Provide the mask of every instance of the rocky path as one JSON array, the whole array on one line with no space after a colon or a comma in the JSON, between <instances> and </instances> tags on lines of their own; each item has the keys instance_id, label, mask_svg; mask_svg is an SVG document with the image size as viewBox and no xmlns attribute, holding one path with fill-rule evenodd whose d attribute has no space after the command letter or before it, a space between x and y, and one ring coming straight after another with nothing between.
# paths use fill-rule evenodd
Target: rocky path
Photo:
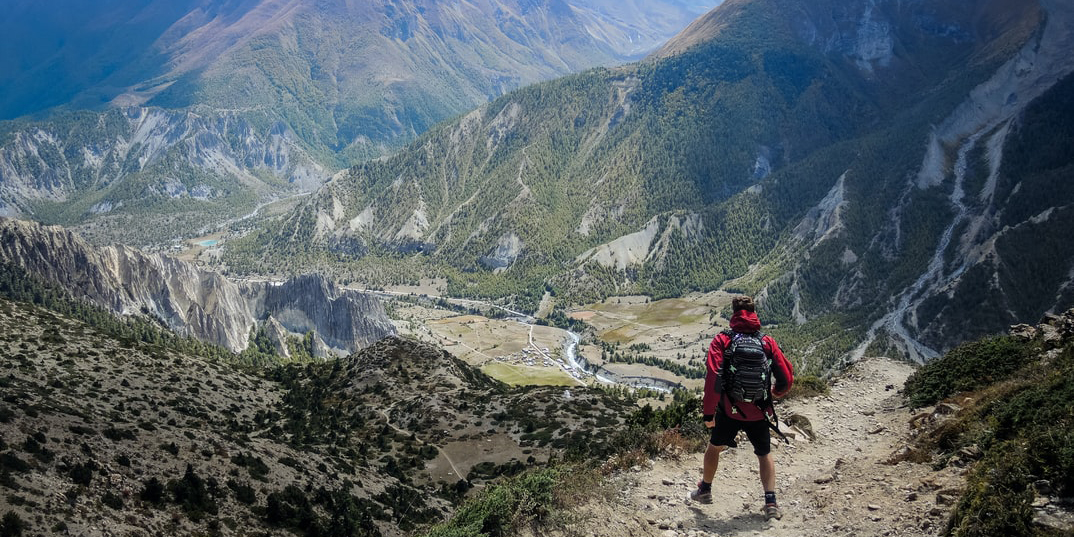
<instances>
[{"instance_id":1,"label":"rocky path","mask_svg":"<svg viewBox=\"0 0 1074 537\"><path fill-rule=\"evenodd\" d=\"M779 500L785 514L781 520L766 522L761 513L763 498L754 454L743 436L739 447L724 452L714 485L714 503L707 505L691 502L685 498L701 476L701 453L694 453L652 461L649 468L636 468L611 478L613 490L607 501L594 501L579 509L580 520L571 526L568 534L597 537L633 535L640 536L719 536L760 535L776 537L843 536L921 536L940 534L964 480L958 467L935 471L929 465L906 462L887 464L892 455L906 444L912 415L897 392L913 369L910 365L882 359L868 359L857 364L836 381L829 396L787 402L780 407L781 416L801 415L809 419L816 437L812 442L798 430L790 446L774 440Z\"/></svg>"}]
</instances>

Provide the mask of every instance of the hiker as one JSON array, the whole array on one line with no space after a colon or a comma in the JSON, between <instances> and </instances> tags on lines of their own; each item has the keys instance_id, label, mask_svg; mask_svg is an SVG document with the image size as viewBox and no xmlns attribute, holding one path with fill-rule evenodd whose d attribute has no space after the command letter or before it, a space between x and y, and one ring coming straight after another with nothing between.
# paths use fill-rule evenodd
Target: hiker
<instances>
[{"instance_id":1,"label":"hiker","mask_svg":"<svg viewBox=\"0 0 1074 537\"><path fill-rule=\"evenodd\" d=\"M736 447L735 438L739 431L745 431L759 460L760 477L764 492L764 513L766 520L779 519L782 515L775 494L775 466L771 448L770 427L778 432L772 398L784 396L793 384L793 369L773 338L760 332L761 324L756 314L753 299L748 296L737 296L732 299L733 314L730 323L730 329L714 336L707 354L707 371L703 401L703 419L707 428L711 429L710 442L704 455L703 476L696 489L690 493L689 499L701 503L712 503L712 483L718 466L720 453L729 447Z\"/></svg>"}]
</instances>

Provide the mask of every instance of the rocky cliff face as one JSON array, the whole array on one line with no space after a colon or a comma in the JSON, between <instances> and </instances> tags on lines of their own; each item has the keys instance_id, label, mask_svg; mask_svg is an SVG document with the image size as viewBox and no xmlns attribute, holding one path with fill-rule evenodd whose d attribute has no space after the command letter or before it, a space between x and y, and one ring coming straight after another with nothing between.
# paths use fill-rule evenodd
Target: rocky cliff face
<instances>
[{"instance_id":1,"label":"rocky cliff face","mask_svg":"<svg viewBox=\"0 0 1074 537\"><path fill-rule=\"evenodd\" d=\"M157 318L173 331L217 344L237 352L246 348L251 328L260 320L281 326L289 333L300 334L313 331L322 347L343 355L356 351L394 332L380 302L370 296L338 289L320 275L305 275L280 284L265 282L233 282L223 276L161 254L148 255L126 246L93 247L68 230L9 219L0 219L0 262L11 263L42 279L55 282L72 293L121 315L142 314Z\"/></svg>"},{"instance_id":2,"label":"rocky cliff face","mask_svg":"<svg viewBox=\"0 0 1074 537\"><path fill-rule=\"evenodd\" d=\"M303 333L312 329L327 348L342 351L351 351L365 347L395 331L384 313L380 300L368 294L338 288L321 275L309 274L296 277L279 285L261 285L247 287L246 293L257 312L268 315L291 333Z\"/></svg>"}]
</instances>

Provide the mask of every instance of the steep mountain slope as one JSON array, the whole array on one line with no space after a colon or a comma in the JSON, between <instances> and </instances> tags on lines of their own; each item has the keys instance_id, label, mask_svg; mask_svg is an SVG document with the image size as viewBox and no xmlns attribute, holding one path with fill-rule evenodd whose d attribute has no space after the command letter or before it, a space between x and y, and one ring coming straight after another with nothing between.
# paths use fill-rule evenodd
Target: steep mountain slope
<instances>
[{"instance_id":1,"label":"steep mountain slope","mask_svg":"<svg viewBox=\"0 0 1074 537\"><path fill-rule=\"evenodd\" d=\"M277 368L260 377L194 356L112 339L81 323L26 304L0 299L0 365L4 397L0 403L0 523L7 534L91 534L115 533L248 535L253 532L275 535L403 536L417 527L442 520L466 490L545 462L551 454L569 445L586 454L584 439L603 439L621 424L626 404L599 391L507 388L440 350L391 337L360 353L331 363Z\"/></svg>"},{"instance_id":2,"label":"steep mountain slope","mask_svg":"<svg viewBox=\"0 0 1074 537\"><path fill-rule=\"evenodd\" d=\"M648 292L662 297L725 285L760 294L768 321L780 322L786 341L804 355L807 369L823 370L850 350L894 343L899 351L924 360L962 340L1070 303L1067 274L1074 265L1059 218L1069 198L1064 179L1071 157L1061 142L1040 144L1042 132L1069 129L1066 108L1074 9L1062 2L822 2L737 0L724 3L644 62L623 68L596 70L521 89L434 130L395 157L358 166L330 182L281 223L234 246L229 260L235 268L257 271L266 247L279 260L324 266L380 282L413 277L415 263L449 276L452 292L512 298L531 308L547 287L569 300L610 293ZM993 282L1005 282L1022 258L1021 272L1051 260L1040 286L1020 291L1018 311L1007 305L1010 294L988 294ZM1019 178L1038 154L1043 157L1031 178ZM989 252L1006 249L1018 255L996 257ZM969 302L983 298L989 305L981 310Z\"/></svg>"},{"instance_id":3,"label":"steep mountain slope","mask_svg":"<svg viewBox=\"0 0 1074 537\"><path fill-rule=\"evenodd\" d=\"M189 237L210 222L219 222L248 214L260 201L310 190L341 168L391 151L431 126L519 86L597 65L620 63L649 51L718 1L670 0L617 6L590 0L563 1L482 0L452 4L414 0L347 2L342 0L148 1L113 0L106 3L67 0L45 3L18 1L5 4L0 26L6 68L0 70L0 117L10 118L36 112L39 119L0 123L0 215L31 217L68 226L94 220L102 230L100 240L161 243L175 236ZM154 217L155 224L138 236L127 224L131 217ZM61 104L63 111L43 109Z\"/></svg>"},{"instance_id":4,"label":"steep mountain slope","mask_svg":"<svg viewBox=\"0 0 1074 537\"><path fill-rule=\"evenodd\" d=\"M396 332L379 300L369 295L342 290L319 275L300 276L278 285L261 282L233 282L223 276L161 254L148 255L130 247L118 246L94 248L67 230L41 226L33 223L0 218L0 268L10 268L46 283L57 285L71 296L97 305L117 315L143 315L182 336L192 337L239 352L247 348L252 334L258 329L267 330L281 355L288 357L287 338L312 333L312 354L322 357L354 352Z\"/></svg>"},{"instance_id":5,"label":"steep mountain slope","mask_svg":"<svg viewBox=\"0 0 1074 537\"><path fill-rule=\"evenodd\" d=\"M60 0L46 4L29 0L11 0L0 7L0 67L0 119L9 119L33 113L77 99L84 105L96 106L111 99L125 87L133 85L164 71L167 58L152 46L162 33L192 11L206 9L212 3L201 0L180 0L168 2L136 2L120 0L93 2L78 0ZM224 17L239 9L249 9L249 2L221 5Z\"/></svg>"},{"instance_id":6,"label":"steep mountain slope","mask_svg":"<svg viewBox=\"0 0 1074 537\"><path fill-rule=\"evenodd\" d=\"M290 128L266 114L219 113L204 109L184 111L132 107L99 113L83 112L60 116L5 133L0 148L0 216L31 215L39 220L72 225L88 221L83 230L99 242L160 245L172 244L177 238L207 233L215 224L250 213L260 201L316 188L330 176L328 168L318 163Z\"/></svg>"}]
</instances>

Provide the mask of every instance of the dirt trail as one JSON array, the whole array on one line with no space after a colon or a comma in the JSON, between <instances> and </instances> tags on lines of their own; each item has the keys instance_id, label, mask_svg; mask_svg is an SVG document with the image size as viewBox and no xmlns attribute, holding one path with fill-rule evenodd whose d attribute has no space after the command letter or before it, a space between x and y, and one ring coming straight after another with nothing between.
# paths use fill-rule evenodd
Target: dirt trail
<instances>
[{"instance_id":1,"label":"dirt trail","mask_svg":"<svg viewBox=\"0 0 1074 537\"><path fill-rule=\"evenodd\" d=\"M701 454L686 454L677 458L654 460L649 468L635 468L610 479L614 490L609 501L594 501L578 510L581 519L568 530L571 535L594 536L769 536L773 537L844 536L914 536L937 535L942 529L964 480L958 467L935 471L930 466L905 462L893 465L883 463L906 444L912 415L897 392L912 371L911 365L883 359L868 359L858 363L835 382L830 396L788 402L780 406L781 417L799 414L808 418L817 437L812 443L799 433L790 446L774 440L779 500L785 514L781 520L766 522L761 513L763 497L757 471L757 461L747 440L740 438L740 447L724 452L715 481L713 504L705 505L687 501L686 496L701 476Z\"/></svg>"}]
</instances>

